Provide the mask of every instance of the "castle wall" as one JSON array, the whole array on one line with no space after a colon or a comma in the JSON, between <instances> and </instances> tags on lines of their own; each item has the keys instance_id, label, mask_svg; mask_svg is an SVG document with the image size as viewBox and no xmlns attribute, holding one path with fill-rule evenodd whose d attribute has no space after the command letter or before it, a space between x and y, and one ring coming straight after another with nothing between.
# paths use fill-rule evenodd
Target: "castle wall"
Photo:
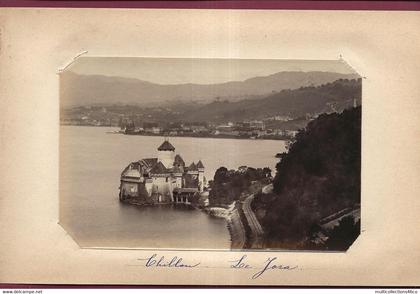
<instances>
[{"instance_id":1,"label":"castle wall","mask_svg":"<svg viewBox=\"0 0 420 294\"><path fill-rule=\"evenodd\" d=\"M181 188L182 188L182 176L177 177L179 176L177 176L175 182L174 187Z\"/></svg>"},{"instance_id":2,"label":"castle wall","mask_svg":"<svg viewBox=\"0 0 420 294\"><path fill-rule=\"evenodd\" d=\"M199 171L198 178L199 187L199 191L202 192L204 191L204 171Z\"/></svg>"},{"instance_id":3,"label":"castle wall","mask_svg":"<svg viewBox=\"0 0 420 294\"><path fill-rule=\"evenodd\" d=\"M131 183L123 182L122 187L122 189L125 195L134 196L138 195L137 194L137 183Z\"/></svg>"},{"instance_id":4,"label":"castle wall","mask_svg":"<svg viewBox=\"0 0 420 294\"><path fill-rule=\"evenodd\" d=\"M148 187L143 183L122 181L121 184L120 188L122 193L126 196L133 197L143 196L144 197L150 197L151 193L147 190Z\"/></svg>"},{"instance_id":5,"label":"castle wall","mask_svg":"<svg viewBox=\"0 0 420 294\"><path fill-rule=\"evenodd\" d=\"M120 188L123 195L131 197L136 197L138 194L138 183L132 182L121 182L121 186Z\"/></svg>"},{"instance_id":6,"label":"castle wall","mask_svg":"<svg viewBox=\"0 0 420 294\"><path fill-rule=\"evenodd\" d=\"M199 183L198 178L198 172L190 173L189 172L183 176L184 180L183 187L188 188L197 188Z\"/></svg>"},{"instance_id":7,"label":"castle wall","mask_svg":"<svg viewBox=\"0 0 420 294\"><path fill-rule=\"evenodd\" d=\"M152 195L153 182L149 180L146 180L145 186L145 190L146 190L149 196Z\"/></svg>"},{"instance_id":8,"label":"castle wall","mask_svg":"<svg viewBox=\"0 0 420 294\"><path fill-rule=\"evenodd\" d=\"M149 198L151 194L147 191L146 184L144 183L139 183L138 186L138 195L145 198Z\"/></svg>"},{"instance_id":9,"label":"castle wall","mask_svg":"<svg viewBox=\"0 0 420 294\"><path fill-rule=\"evenodd\" d=\"M170 177L153 177L153 184L152 193L154 193L162 195L162 198L161 198L163 202L172 201L172 193L173 189L172 182L172 178Z\"/></svg>"}]
</instances>

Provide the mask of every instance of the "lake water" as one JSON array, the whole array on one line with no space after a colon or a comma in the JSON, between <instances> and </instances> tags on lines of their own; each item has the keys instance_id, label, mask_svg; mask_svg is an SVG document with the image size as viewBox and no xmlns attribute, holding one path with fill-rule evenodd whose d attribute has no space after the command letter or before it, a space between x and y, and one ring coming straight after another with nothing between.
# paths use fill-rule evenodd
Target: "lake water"
<instances>
[{"instance_id":1,"label":"lake water","mask_svg":"<svg viewBox=\"0 0 420 294\"><path fill-rule=\"evenodd\" d=\"M130 162L149 157L157 157L157 148L163 141L164 137L140 136L131 136L119 134L108 134L107 131L115 131L116 128L66 126L60 126L60 223L75 240L83 247L123 247L197 249L230 249L230 237L224 220L212 217L198 210L185 205L165 205L149 207L139 207L120 203L118 199L120 173ZM170 137L169 140L188 165L193 161L202 160L205 167L205 176L208 180L212 179L217 168L224 166L230 169L235 169L242 165L257 167L268 167L274 170L277 161L274 155L285 150L285 142L273 140L252 140Z\"/></svg>"}]
</instances>

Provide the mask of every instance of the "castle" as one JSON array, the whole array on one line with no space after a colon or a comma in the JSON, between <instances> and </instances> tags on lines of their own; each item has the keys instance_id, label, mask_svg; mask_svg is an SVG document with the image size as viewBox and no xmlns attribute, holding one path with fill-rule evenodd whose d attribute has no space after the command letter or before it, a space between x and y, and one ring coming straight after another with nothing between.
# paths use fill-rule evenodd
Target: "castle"
<instances>
[{"instance_id":1,"label":"castle","mask_svg":"<svg viewBox=\"0 0 420 294\"><path fill-rule=\"evenodd\" d=\"M196 165L194 162L187 167L182 157L178 154L175 155L175 147L166 139L157 149L157 158L146 158L129 164L121 173L119 197L121 201L134 201L138 203L149 203L147 204L159 203L178 202L189 203L192 196L204 191L205 181L203 164L200 159Z\"/></svg>"}]
</instances>

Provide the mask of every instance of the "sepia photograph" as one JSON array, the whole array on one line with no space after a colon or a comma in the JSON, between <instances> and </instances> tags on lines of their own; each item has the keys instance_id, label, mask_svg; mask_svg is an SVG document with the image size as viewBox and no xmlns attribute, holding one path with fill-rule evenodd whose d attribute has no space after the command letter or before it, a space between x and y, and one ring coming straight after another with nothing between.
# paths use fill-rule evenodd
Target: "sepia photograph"
<instances>
[{"instance_id":1,"label":"sepia photograph","mask_svg":"<svg viewBox=\"0 0 420 294\"><path fill-rule=\"evenodd\" d=\"M141 2L144 7L123 8L137 1L116 2L119 8L93 8L97 3L76 2L85 8L0 7L0 155L2 182L0 186L0 284L12 291L42 291L43 287L157 288L164 287L236 287L242 292L244 287L335 287L412 287L418 285L419 246L420 136L420 90L418 79L420 72L420 13L416 11L330 9L261 8L259 2L239 1L243 8L223 7L236 1ZM266 5L281 5L277 2L265 1ZM153 5L179 5L168 8Z\"/></svg>"},{"instance_id":2,"label":"sepia photograph","mask_svg":"<svg viewBox=\"0 0 420 294\"><path fill-rule=\"evenodd\" d=\"M361 190L361 129L362 77L340 57L335 60L172 58L110 57L89 57L81 55L59 73L60 112L59 223L82 248L117 248L201 250L297 250L346 251L360 234Z\"/></svg>"}]
</instances>

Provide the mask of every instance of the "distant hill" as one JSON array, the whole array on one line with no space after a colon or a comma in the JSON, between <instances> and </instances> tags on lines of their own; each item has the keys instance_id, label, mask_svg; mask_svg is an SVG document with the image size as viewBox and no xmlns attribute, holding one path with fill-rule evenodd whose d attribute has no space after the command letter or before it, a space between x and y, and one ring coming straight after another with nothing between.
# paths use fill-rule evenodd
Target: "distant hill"
<instances>
[{"instance_id":1,"label":"distant hill","mask_svg":"<svg viewBox=\"0 0 420 294\"><path fill-rule=\"evenodd\" d=\"M61 106L63 107L98 104L137 104L143 106L152 106L161 105L175 100L184 102L195 101L200 101L204 103L210 103L218 97L222 100L238 101L244 99L262 97L287 89L295 89L308 86L317 86L341 79L354 79L360 77L356 74L344 74L329 72L293 72L281 72L267 76L250 78L244 81L235 81L211 85L193 84L161 85L136 79L95 75L80 75L66 70L60 76L60 92Z\"/></svg>"},{"instance_id":2,"label":"distant hill","mask_svg":"<svg viewBox=\"0 0 420 294\"><path fill-rule=\"evenodd\" d=\"M308 114L317 114L321 113L341 111L352 106L355 98L357 102L357 106L361 104L361 79L345 80L340 79L320 86L312 86L291 90L283 90L277 93L258 99L250 99L234 102L222 101L210 103L183 115L184 120L197 121L241 121L247 119L260 119L276 115L287 115L295 118Z\"/></svg>"}]
</instances>

